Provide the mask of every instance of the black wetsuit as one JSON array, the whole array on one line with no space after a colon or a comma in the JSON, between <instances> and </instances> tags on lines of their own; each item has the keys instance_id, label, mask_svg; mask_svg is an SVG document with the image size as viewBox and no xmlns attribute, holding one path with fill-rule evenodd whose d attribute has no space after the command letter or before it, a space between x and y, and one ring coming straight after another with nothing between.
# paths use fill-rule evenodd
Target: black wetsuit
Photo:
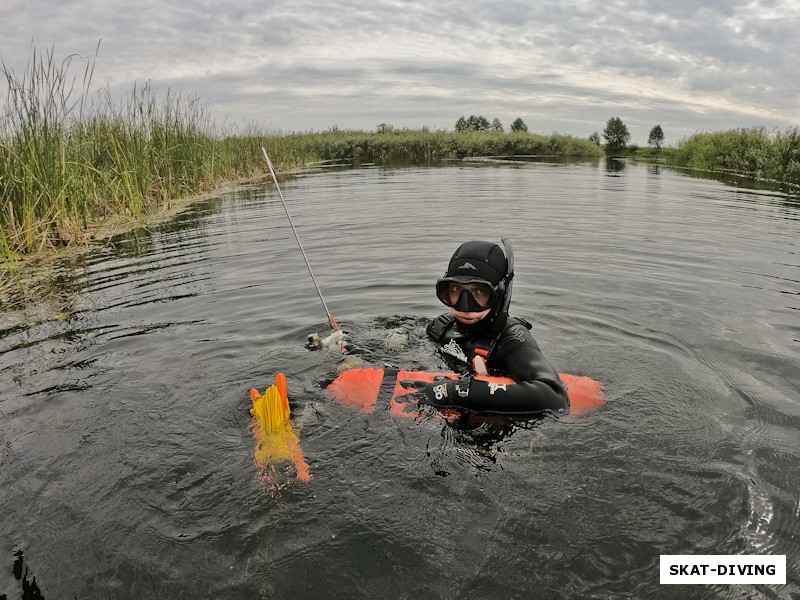
<instances>
[{"instance_id":1,"label":"black wetsuit","mask_svg":"<svg viewBox=\"0 0 800 600\"><path fill-rule=\"evenodd\" d=\"M427 328L427 335L439 345L438 350L449 363L468 377L459 381L440 382L426 386L425 392L432 404L440 406L452 406L469 410L510 413L526 413L550 410L565 413L569 411L569 400L564 383L560 379L558 373L543 355L537 343L530 332L531 325L522 319L507 317L500 334L492 337L487 334L460 332L456 319L448 312L433 320ZM507 376L517 383L500 386L471 378L473 361L477 350L488 352L486 363L489 374L495 376Z\"/></svg>"}]
</instances>

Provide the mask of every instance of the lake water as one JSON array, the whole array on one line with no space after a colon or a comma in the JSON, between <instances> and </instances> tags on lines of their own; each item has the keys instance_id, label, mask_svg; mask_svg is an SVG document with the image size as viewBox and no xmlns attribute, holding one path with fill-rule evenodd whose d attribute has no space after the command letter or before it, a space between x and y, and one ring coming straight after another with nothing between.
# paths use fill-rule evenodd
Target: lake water
<instances>
[{"instance_id":1,"label":"lake water","mask_svg":"<svg viewBox=\"0 0 800 600\"><path fill-rule=\"evenodd\" d=\"M0 315L0 593L16 599L33 576L44 598L800 598L800 203L799 198L632 163L478 161L431 167L319 168L281 182L284 196L330 310L374 365L433 367L440 365L422 331L426 320L444 311L432 287L463 240L511 238L517 255L512 312L529 320L543 352L561 372L592 376L603 383L608 404L594 414L471 429L447 426L432 411L415 420L393 418L383 406L370 415L333 402L321 389L335 374L340 354L303 348L309 332L326 332L326 318L273 185L243 187L195 206L170 223L122 236L58 273L55 297L22 313ZM263 473L254 465L248 388L265 388L280 370L287 375L292 410L313 479L301 483L290 468ZM658 557L663 554L786 554L788 575L785 586L660 586ZM399 327L410 336L406 347L389 348L383 338Z\"/></svg>"}]
</instances>

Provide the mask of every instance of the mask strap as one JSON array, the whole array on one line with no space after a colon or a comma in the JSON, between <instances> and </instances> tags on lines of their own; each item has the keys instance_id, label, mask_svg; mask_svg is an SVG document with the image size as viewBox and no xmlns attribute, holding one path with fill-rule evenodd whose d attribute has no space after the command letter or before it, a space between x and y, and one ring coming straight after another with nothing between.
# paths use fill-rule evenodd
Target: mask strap
<instances>
[{"instance_id":1,"label":"mask strap","mask_svg":"<svg viewBox=\"0 0 800 600\"><path fill-rule=\"evenodd\" d=\"M514 253L510 240L506 237L501 238L507 261L507 271L503 280L504 284L504 288L503 303L500 312L507 313L510 305L512 281L514 276Z\"/></svg>"}]
</instances>

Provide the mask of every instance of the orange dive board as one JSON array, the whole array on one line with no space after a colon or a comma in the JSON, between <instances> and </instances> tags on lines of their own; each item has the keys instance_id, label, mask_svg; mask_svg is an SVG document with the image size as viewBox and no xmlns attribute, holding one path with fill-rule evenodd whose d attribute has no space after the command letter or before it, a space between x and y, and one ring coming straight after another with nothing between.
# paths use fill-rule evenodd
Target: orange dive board
<instances>
[{"instance_id":1,"label":"orange dive board","mask_svg":"<svg viewBox=\"0 0 800 600\"><path fill-rule=\"evenodd\" d=\"M413 389L404 388L399 381L408 380L434 382L437 377L445 377L455 380L461 378L458 374L449 372L408 371L392 369L355 368L343 372L325 389L336 400L346 405L354 406L365 412L373 412L380 397L390 397L390 410L393 415L413 417L417 415L414 405L403 401L403 396L414 393ZM571 407L570 414L575 415L582 414L600 407L605 404L601 383L589 377L566 374L560 374L562 381L566 384ZM474 379L500 384L515 384L512 379L504 377L478 376Z\"/></svg>"}]
</instances>

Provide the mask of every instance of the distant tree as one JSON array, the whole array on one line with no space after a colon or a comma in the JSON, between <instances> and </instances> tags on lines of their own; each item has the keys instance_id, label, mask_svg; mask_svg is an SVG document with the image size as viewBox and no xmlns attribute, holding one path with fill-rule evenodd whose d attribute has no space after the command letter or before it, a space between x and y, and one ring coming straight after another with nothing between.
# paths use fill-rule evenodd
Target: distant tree
<instances>
[{"instance_id":1,"label":"distant tree","mask_svg":"<svg viewBox=\"0 0 800 600\"><path fill-rule=\"evenodd\" d=\"M620 151L625 149L631 137L627 127L618 116L609 119L603 132L603 136L606 141L606 148L607 152L612 153Z\"/></svg>"},{"instance_id":2,"label":"distant tree","mask_svg":"<svg viewBox=\"0 0 800 600\"><path fill-rule=\"evenodd\" d=\"M477 116L473 115L470 115L466 122L468 130L479 131L484 131L490 129L491 126L490 123L486 117L482 115Z\"/></svg>"},{"instance_id":3,"label":"distant tree","mask_svg":"<svg viewBox=\"0 0 800 600\"><path fill-rule=\"evenodd\" d=\"M501 132L505 131L504 130L503 126L501 122L498 118L495 118L492 122L491 128L495 131Z\"/></svg>"},{"instance_id":4,"label":"distant tree","mask_svg":"<svg viewBox=\"0 0 800 600\"><path fill-rule=\"evenodd\" d=\"M514 120L511 126L511 132L528 132L528 128L522 119L518 117L516 120Z\"/></svg>"},{"instance_id":5,"label":"distant tree","mask_svg":"<svg viewBox=\"0 0 800 600\"><path fill-rule=\"evenodd\" d=\"M456 121L455 126L455 131L458 132L462 132L467 130L467 121L464 116L462 116Z\"/></svg>"},{"instance_id":6,"label":"distant tree","mask_svg":"<svg viewBox=\"0 0 800 600\"><path fill-rule=\"evenodd\" d=\"M382 123L378 125L376 129L377 133L386 133L394 131L394 126L391 125L386 123Z\"/></svg>"},{"instance_id":7,"label":"distant tree","mask_svg":"<svg viewBox=\"0 0 800 600\"><path fill-rule=\"evenodd\" d=\"M600 146L601 144L601 139L599 133L596 131L589 136L589 140L595 143L596 145Z\"/></svg>"},{"instance_id":8,"label":"distant tree","mask_svg":"<svg viewBox=\"0 0 800 600\"><path fill-rule=\"evenodd\" d=\"M659 151L664 140L664 133L660 124L652 128L649 134L648 144L655 147Z\"/></svg>"}]
</instances>

